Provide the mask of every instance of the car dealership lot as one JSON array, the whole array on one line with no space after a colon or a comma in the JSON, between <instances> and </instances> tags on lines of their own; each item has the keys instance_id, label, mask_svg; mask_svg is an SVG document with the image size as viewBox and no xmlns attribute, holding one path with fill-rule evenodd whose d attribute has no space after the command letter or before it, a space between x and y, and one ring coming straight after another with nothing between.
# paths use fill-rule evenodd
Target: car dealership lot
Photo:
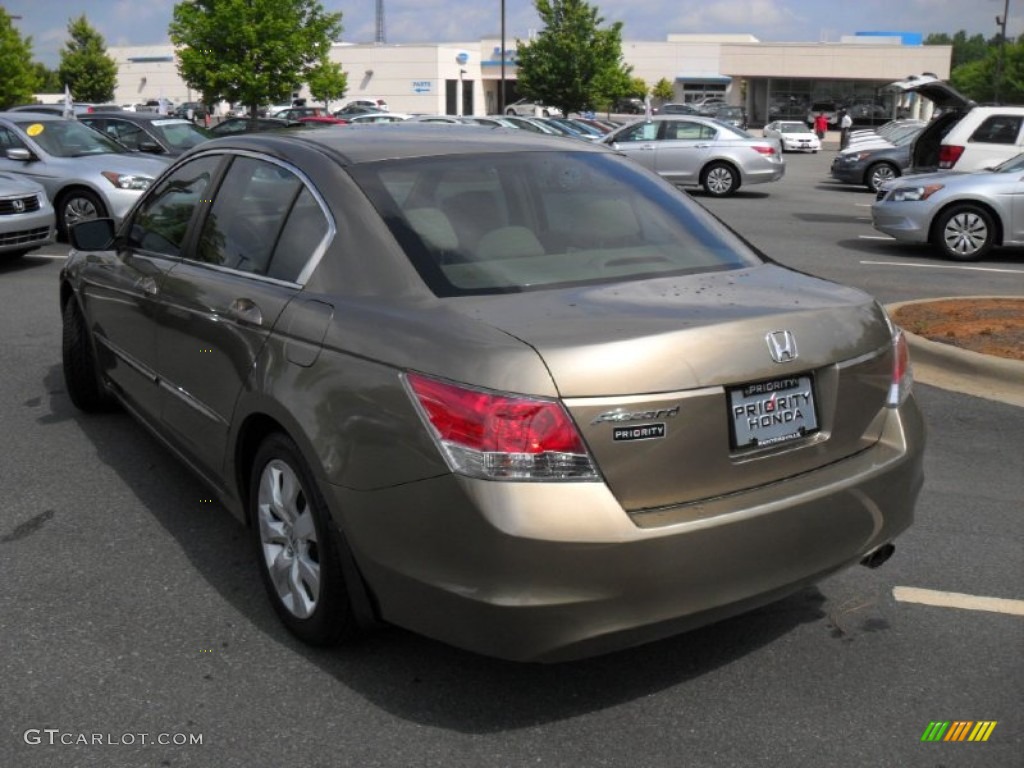
<instances>
[{"instance_id":1,"label":"car dealership lot","mask_svg":"<svg viewBox=\"0 0 1024 768\"><path fill-rule=\"evenodd\" d=\"M0 308L5 330L0 378L6 439L0 469L4 502L0 507L0 667L5 683L0 713L8 727L0 739L0 765L212 766L315 765L390 766L961 765L1018 766L1024 745L1019 709L1024 619L1011 613L928 606L894 599L894 588L926 589L982 597L1024 600L1021 505L1024 494L1024 410L919 384L917 389L930 431L925 482L914 527L896 541L896 555L878 571L855 568L759 611L686 635L593 660L557 666L526 666L476 657L398 630L384 630L352 649L317 651L300 646L278 625L260 589L243 528L210 501L207 491L125 414L83 417L70 406L61 375L56 280L64 245L0 266ZM928 297L985 294L1024 295L1024 251L1008 250L966 267L943 260L930 250L879 239L869 222L870 193L828 181L828 149L816 155L787 155L786 179L720 200L693 195L770 256L792 266L867 289L886 302ZM998 720L985 744L920 743L922 732L934 720ZM152 743L177 734L203 735L201 744ZM56 730L56 744L33 743L32 730Z\"/></svg>"}]
</instances>

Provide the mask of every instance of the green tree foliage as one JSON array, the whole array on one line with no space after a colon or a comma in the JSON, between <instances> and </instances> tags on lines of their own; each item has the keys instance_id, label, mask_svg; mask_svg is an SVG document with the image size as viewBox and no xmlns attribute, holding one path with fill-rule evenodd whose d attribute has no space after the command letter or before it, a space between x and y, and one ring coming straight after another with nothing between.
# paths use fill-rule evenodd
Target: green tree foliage
<instances>
[{"instance_id":1,"label":"green tree foliage","mask_svg":"<svg viewBox=\"0 0 1024 768\"><path fill-rule=\"evenodd\" d=\"M951 71L962 65L984 59L995 41L987 41L980 33L969 38L963 29L951 36L945 33L934 33L927 36L924 41L924 45L947 45L952 46Z\"/></svg>"},{"instance_id":2,"label":"green tree foliage","mask_svg":"<svg viewBox=\"0 0 1024 768\"><path fill-rule=\"evenodd\" d=\"M44 93L51 94L62 93L64 89L57 71L50 69L40 62L33 62L32 67L37 79L37 93Z\"/></svg>"},{"instance_id":3,"label":"green tree foliage","mask_svg":"<svg viewBox=\"0 0 1024 768\"><path fill-rule=\"evenodd\" d=\"M630 78L630 89L627 96L643 99L647 94L649 89L646 82L643 78L635 77Z\"/></svg>"},{"instance_id":4,"label":"green tree foliage","mask_svg":"<svg viewBox=\"0 0 1024 768\"><path fill-rule=\"evenodd\" d=\"M186 83L212 101L224 100L245 105L254 119L259 105L287 100L297 83L303 82L327 61L331 43L341 35L341 13L327 13L318 0L186 0L175 5L169 32L171 40L178 48L178 71Z\"/></svg>"},{"instance_id":5,"label":"green tree foliage","mask_svg":"<svg viewBox=\"0 0 1024 768\"><path fill-rule=\"evenodd\" d=\"M342 70L339 64L325 59L309 71L306 80L311 94L314 100L323 102L325 106L329 106L329 102L343 97L347 89L347 76Z\"/></svg>"},{"instance_id":6,"label":"green tree foliage","mask_svg":"<svg viewBox=\"0 0 1024 768\"><path fill-rule=\"evenodd\" d=\"M88 23L86 15L68 21L68 30L69 38L61 52L58 73L62 88L66 84L76 100L92 102L112 102L117 79L117 65L114 59L107 54L104 38Z\"/></svg>"},{"instance_id":7,"label":"green tree foliage","mask_svg":"<svg viewBox=\"0 0 1024 768\"><path fill-rule=\"evenodd\" d=\"M1007 42L1003 54L1004 58L1001 70L998 64L1000 53L998 44L993 46L984 58L960 65L951 73L950 82L958 91L980 103L998 101L1004 104L1024 104L1024 39L1020 39L1015 42ZM997 90L997 71L1001 72Z\"/></svg>"},{"instance_id":8,"label":"green tree foliage","mask_svg":"<svg viewBox=\"0 0 1024 768\"><path fill-rule=\"evenodd\" d=\"M584 0L535 0L535 8L545 26L533 42L517 41L518 68L517 88L524 95L559 108L566 114L609 102L630 94L630 69L623 61L621 41L622 24L617 22L602 30L604 19Z\"/></svg>"},{"instance_id":9,"label":"green tree foliage","mask_svg":"<svg viewBox=\"0 0 1024 768\"><path fill-rule=\"evenodd\" d=\"M655 85L652 91L652 98L656 100L660 103L664 103L673 101L675 97L675 91L671 82L666 78L661 78Z\"/></svg>"},{"instance_id":10,"label":"green tree foliage","mask_svg":"<svg viewBox=\"0 0 1024 768\"><path fill-rule=\"evenodd\" d=\"M31 102L38 85L38 80L31 64L31 38L22 36L14 27L10 16L0 6L0 109L22 103Z\"/></svg>"}]
</instances>

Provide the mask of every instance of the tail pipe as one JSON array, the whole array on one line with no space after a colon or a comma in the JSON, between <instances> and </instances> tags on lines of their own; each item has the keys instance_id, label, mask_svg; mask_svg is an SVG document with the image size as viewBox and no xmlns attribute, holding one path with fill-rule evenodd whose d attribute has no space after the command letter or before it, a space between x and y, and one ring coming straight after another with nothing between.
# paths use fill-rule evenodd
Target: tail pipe
<instances>
[{"instance_id":1,"label":"tail pipe","mask_svg":"<svg viewBox=\"0 0 1024 768\"><path fill-rule=\"evenodd\" d=\"M895 545L889 542L878 547L862 558L860 564L871 569L878 568L891 558L895 550Z\"/></svg>"}]
</instances>

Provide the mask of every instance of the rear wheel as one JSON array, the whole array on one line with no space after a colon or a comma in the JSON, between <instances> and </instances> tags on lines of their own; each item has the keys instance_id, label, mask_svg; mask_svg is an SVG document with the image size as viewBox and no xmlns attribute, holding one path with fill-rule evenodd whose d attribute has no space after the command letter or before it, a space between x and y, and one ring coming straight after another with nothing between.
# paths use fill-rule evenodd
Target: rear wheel
<instances>
[{"instance_id":1,"label":"rear wheel","mask_svg":"<svg viewBox=\"0 0 1024 768\"><path fill-rule=\"evenodd\" d=\"M250 478L250 509L254 540L262 578L275 610L288 629L303 641L315 645L334 645L355 635L355 624L335 540L331 533L327 507L318 489L313 476L294 443L283 434L275 433L266 438L256 454Z\"/></svg>"},{"instance_id":2,"label":"rear wheel","mask_svg":"<svg viewBox=\"0 0 1024 768\"><path fill-rule=\"evenodd\" d=\"M897 178L901 175L899 169L888 163L882 162L871 165L867 170L865 177L865 184L870 191L877 193L882 184L891 180Z\"/></svg>"},{"instance_id":3,"label":"rear wheel","mask_svg":"<svg viewBox=\"0 0 1024 768\"><path fill-rule=\"evenodd\" d=\"M950 258L959 261L974 261L980 259L993 247L995 238L995 225L991 214L980 206L969 204L961 204L953 206L944 212L937 221L933 233L932 242Z\"/></svg>"},{"instance_id":4,"label":"rear wheel","mask_svg":"<svg viewBox=\"0 0 1024 768\"><path fill-rule=\"evenodd\" d=\"M81 410L87 412L97 412L109 410L114 406L114 399L102 382L84 318L74 298L69 298L62 309L62 359L65 384L72 403Z\"/></svg>"},{"instance_id":5,"label":"rear wheel","mask_svg":"<svg viewBox=\"0 0 1024 768\"><path fill-rule=\"evenodd\" d=\"M735 168L726 163L716 162L708 166L704 171L701 182L707 194L716 197L723 197L733 194L739 186L739 176Z\"/></svg>"},{"instance_id":6,"label":"rear wheel","mask_svg":"<svg viewBox=\"0 0 1024 768\"><path fill-rule=\"evenodd\" d=\"M67 238L69 229L82 221L105 217L108 215L106 207L96 194L86 189L73 189L62 194L59 198L56 205L58 231L62 237Z\"/></svg>"}]
</instances>

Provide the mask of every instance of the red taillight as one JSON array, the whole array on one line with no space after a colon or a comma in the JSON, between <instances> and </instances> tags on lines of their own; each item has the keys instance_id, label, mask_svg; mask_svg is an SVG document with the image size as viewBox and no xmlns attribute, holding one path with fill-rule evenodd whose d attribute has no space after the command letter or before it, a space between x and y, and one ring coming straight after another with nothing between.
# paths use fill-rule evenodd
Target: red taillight
<instances>
[{"instance_id":1,"label":"red taillight","mask_svg":"<svg viewBox=\"0 0 1024 768\"><path fill-rule=\"evenodd\" d=\"M939 149L939 168L944 169L952 169L964 151L965 147L957 145L946 145L942 144Z\"/></svg>"},{"instance_id":2,"label":"red taillight","mask_svg":"<svg viewBox=\"0 0 1024 768\"><path fill-rule=\"evenodd\" d=\"M499 394L460 386L415 374L408 374L407 382L453 470L467 475L492 479L593 479L597 476L588 453L574 424L562 406L556 401Z\"/></svg>"},{"instance_id":3,"label":"red taillight","mask_svg":"<svg viewBox=\"0 0 1024 768\"><path fill-rule=\"evenodd\" d=\"M752 148L757 152L763 155L768 156L772 156L776 154L776 150L774 146L768 145L753 145Z\"/></svg>"},{"instance_id":4,"label":"red taillight","mask_svg":"<svg viewBox=\"0 0 1024 768\"><path fill-rule=\"evenodd\" d=\"M893 359L892 378L887 403L890 407L895 407L900 405L905 401L911 390L913 379L909 353L909 347L903 330L896 327L893 339Z\"/></svg>"}]
</instances>

